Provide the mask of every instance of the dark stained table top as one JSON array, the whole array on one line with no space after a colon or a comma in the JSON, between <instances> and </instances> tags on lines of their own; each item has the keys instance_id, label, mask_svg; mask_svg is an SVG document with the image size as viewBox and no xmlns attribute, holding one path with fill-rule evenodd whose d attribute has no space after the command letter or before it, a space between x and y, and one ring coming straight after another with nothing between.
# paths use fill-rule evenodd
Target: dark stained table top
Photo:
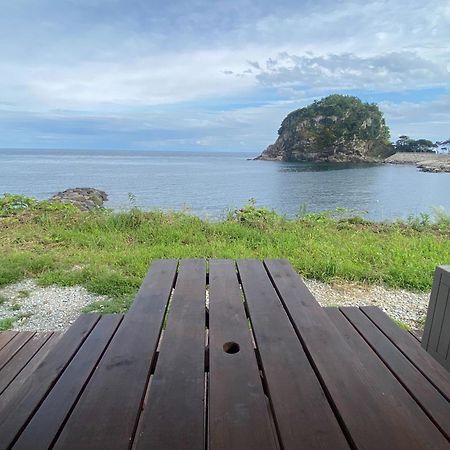
<instances>
[{"instance_id":1,"label":"dark stained table top","mask_svg":"<svg viewBox=\"0 0 450 450\"><path fill-rule=\"evenodd\" d=\"M422 349L417 338L398 328L378 307L322 308L286 260L180 260L159 260L154 262L130 310L124 315L83 314L62 336L56 333L0 332L0 449L215 449L446 449L450 448L450 374Z\"/></svg>"}]
</instances>

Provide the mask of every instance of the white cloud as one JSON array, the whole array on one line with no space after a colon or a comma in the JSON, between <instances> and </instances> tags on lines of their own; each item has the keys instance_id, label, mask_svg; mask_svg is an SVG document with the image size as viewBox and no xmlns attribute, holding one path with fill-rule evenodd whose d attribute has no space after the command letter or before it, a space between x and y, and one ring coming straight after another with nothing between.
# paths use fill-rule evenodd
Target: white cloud
<instances>
[{"instance_id":1,"label":"white cloud","mask_svg":"<svg viewBox=\"0 0 450 450\"><path fill-rule=\"evenodd\" d=\"M237 0L232 2L152 2L109 0L86 0L69 2L19 0L5 3L0 18L0 104L3 110L16 113L14 121L21 115L26 123L44 118L48 122L39 136L51 136L51 121L83 121L85 132L91 127L101 131L105 128L124 129L124 133L142 133L157 127L191 135L186 140L211 149L235 145L260 149L275 139L278 127L286 113L307 103L319 94L348 89L370 92L400 91L439 86L443 88L450 86L450 6L441 0L397 2L382 0L367 3L358 0L303 2L281 0L276 5L268 1ZM439 101L407 104L383 103L389 123L408 129L407 120L429 124L410 127L424 132L422 136L442 135L448 116L435 114L432 108L439 108ZM238 105L231 111L225 104L230 97L261 101L262 107Z\"/></svg>"},{"instance_id":2,"label":"white cloud","mask_svg":"<svg viewBox=\"0 0 450 450\"><path fill-rule=\"evenodd\" d=\"M264 65L260 64L255 77L264 85L277 87L296 86L301 86L302 89L324 87L328 89L362 89L387 91L392 90L400 91L408 89L416 89L433 86L447 86L450 79L450 75L446 61L438 61L434 62L409 51L394 52L367 57L363 57L352 54L332 54L317 56L309 54L299 56L283 52L267 60Z\"/></svg>"},{"instance_id":3,"label":"white cloud","mask_svg":"<svg viewBox=\"0 0 450 450\"><path fill-rule=\"evenodd\" d=\"M428 102L402 102L398 103L388 102L381 102L379 106L384 112L388 123L391 127L391 139L396 140L400 135L404 134L416 139L425 137L434 141L447 139L450 135L450 96L443 96L435 100Z\"/></svg>"},{"instance_id":4,"label":"white cloud","mask_svg":"<svg viewBox=\"0 0 450 450\"><path fill-rule=\"evenodd\" d=\"M128 105L132 108L138 106L167 104L200 99L210 96L224 96L231 93L237 93L256 84L253 79L232 79L224 74L221 69L230 63L231 52L202 52L187 54L161 55L139 59L124 58L123 62L80 62L74 66L46 65L37 65L30 69L14 76L15 68L10 66L4 70L1 81L7 93L4 100L19 102L34 106L38 104L54 108L92 108L117 104ZM239 70L244 68L245 60L240 67L236 65Z\"/></svg>"}]
</instances>

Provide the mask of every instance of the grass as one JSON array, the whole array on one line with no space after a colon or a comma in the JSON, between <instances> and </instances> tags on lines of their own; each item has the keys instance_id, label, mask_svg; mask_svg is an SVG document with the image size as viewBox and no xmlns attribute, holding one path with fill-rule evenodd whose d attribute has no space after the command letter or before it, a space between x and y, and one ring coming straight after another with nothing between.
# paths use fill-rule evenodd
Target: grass
<instances>
[{"instance_id":1,"label":"grass","mask_svg":"<svg viewBox=\"0 0 450 450\"><path fill-rule=\"evenodd\" d=\"M407 324L399 320L395 320L394 318L394 321L400 329L405 330L403 331L408 331L410 330L410 326Z\"/></svg>"},{"instance_id":2,"label":"grass","mask_svg":"<svg viewBox=\"0 0 450 450\"><path fill-rule=\"evenodd\" d=\"M6 331L12 328L12 327L16 320L15 318L3 318L5 319L0 319L0 331Z\"/></svg>"},{"instance_id":3,"label":"grass","mask_svg":"<svg viewBox=\"0 0 450 450\"><path fill-rule=\"evenodd\" d=\"M19 290L17 294L17 297L21 299L27 298L31 295L30 291L26 290Z\"/></svg>"},{"instance_id":4,"label":"grass","mask_svg":"<svg viewBox=\"0 0 450 450\"><path fill-rule=\"evenodd\" d=\"M394 223L372 223L358 217L346 217L333 213L305 214L294 220L288 220L272 212L250 203L241 209L230 213L226 219L215 224L184 213L143 212L136 209L121 213L101 210L89 213L82 213L66 207L62 209L38 207L19 208L4 214L0 221L0 287L27 277L35 277L41 285L84 286L91 292L111 296L112 302L97 302L87 309L108 312L120 312L126 310L143 279L151 261L160 258L287 258L298 272L306 277L328 282L336 280L369 283L380 283L390 287L421 291L430 290L435 266L450 262L450 223L445 215L437 224L421 217Z\"/></svg>"}]
</instances>

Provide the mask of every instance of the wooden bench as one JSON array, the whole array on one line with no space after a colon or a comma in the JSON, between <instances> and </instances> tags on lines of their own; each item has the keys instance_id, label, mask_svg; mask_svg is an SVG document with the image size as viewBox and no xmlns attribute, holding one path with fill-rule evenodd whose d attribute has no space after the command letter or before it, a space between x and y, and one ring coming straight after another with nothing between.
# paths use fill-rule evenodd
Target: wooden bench
<instances>
[{"instance_id":1,"label":"wooden bench","mask_svg":"<svg viewBox=\"0 0 450 450\"><path fill-rule=\"evenodd\" d=\"M153 265L128 313L124 316L82 315L61 338L44 359L16 388L14 395L5 401L0 397L0 449L178 449L271 449L360 448L369 449L450 448L450 374L424 350L413 336L401 330L379 308L322 308L286 260L223 260L157 260Z\"/></svg>"},{"instance_id":2,"label":"wooden bench","mask_svg":"<svg viewBox=\"0 0 450 450\"><path fill-rule=\"evenodd\" d=\"M436 270L429 304L422 342L423 348L445 367L450 372L450 266L439 266Z\"/></svg>"}]
</instances>

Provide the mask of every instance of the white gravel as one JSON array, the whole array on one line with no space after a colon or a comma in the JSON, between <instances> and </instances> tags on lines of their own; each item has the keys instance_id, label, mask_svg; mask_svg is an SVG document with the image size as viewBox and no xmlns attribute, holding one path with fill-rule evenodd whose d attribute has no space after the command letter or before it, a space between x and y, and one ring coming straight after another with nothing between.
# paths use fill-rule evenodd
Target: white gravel
<instances>
[{"instance_id":1,"label":"white gravel","mask_svg":"<svg viewBox=\"0 0 450 450\"><path fill-rule=\"evenodd\" d=\"M406 324L414 329L422 329L425 321L430 295L430 293L416 293L398 289L390 289L377 285L367 285L348 283L336 283L331 285L316 281L310 280L304 280L308 287L322 306L365 306L372 305L380 307L383 310L392 318Z\"/></svg>"},{"instance_id":2,"label":"white gravel","mask_svg":"<svg viewBox=\"0 0 450 450\"><path fill-rule=\"evenodd\" d=\"M26 331L54 331L67 329L79 315L84 307L95 301L108 299L107 297L91 294L84 288L79 286L71 287L40 287L32 280L25 280L18 283L0 289L0 319L15 317L17 320L13 326L13 330Z\"/></svg>"},{"instance_id":3,"label":"white gravel","mask_svg":"<svg viewBox=\"0 0 450 450\"><path fill-rule=\"evenodd\" d=\"M0 289L0 299L6 300L0 303L0 319L14 317L18 319L12 328L16 330L40 330L44 331L63 330L69 327L87 305L95 301L108 299L106 297L92 294L82 287L40 287L32 280L26 280ZM382 286L345 283L328 284L311 280L305 280L308 287L322 306L352 306L375 305L384 310L389 316L406 324L415 329L422 329L425 320L429 298L429 293L415 293L397 289L388 289Z\"/></svg>"}]
</instances>

